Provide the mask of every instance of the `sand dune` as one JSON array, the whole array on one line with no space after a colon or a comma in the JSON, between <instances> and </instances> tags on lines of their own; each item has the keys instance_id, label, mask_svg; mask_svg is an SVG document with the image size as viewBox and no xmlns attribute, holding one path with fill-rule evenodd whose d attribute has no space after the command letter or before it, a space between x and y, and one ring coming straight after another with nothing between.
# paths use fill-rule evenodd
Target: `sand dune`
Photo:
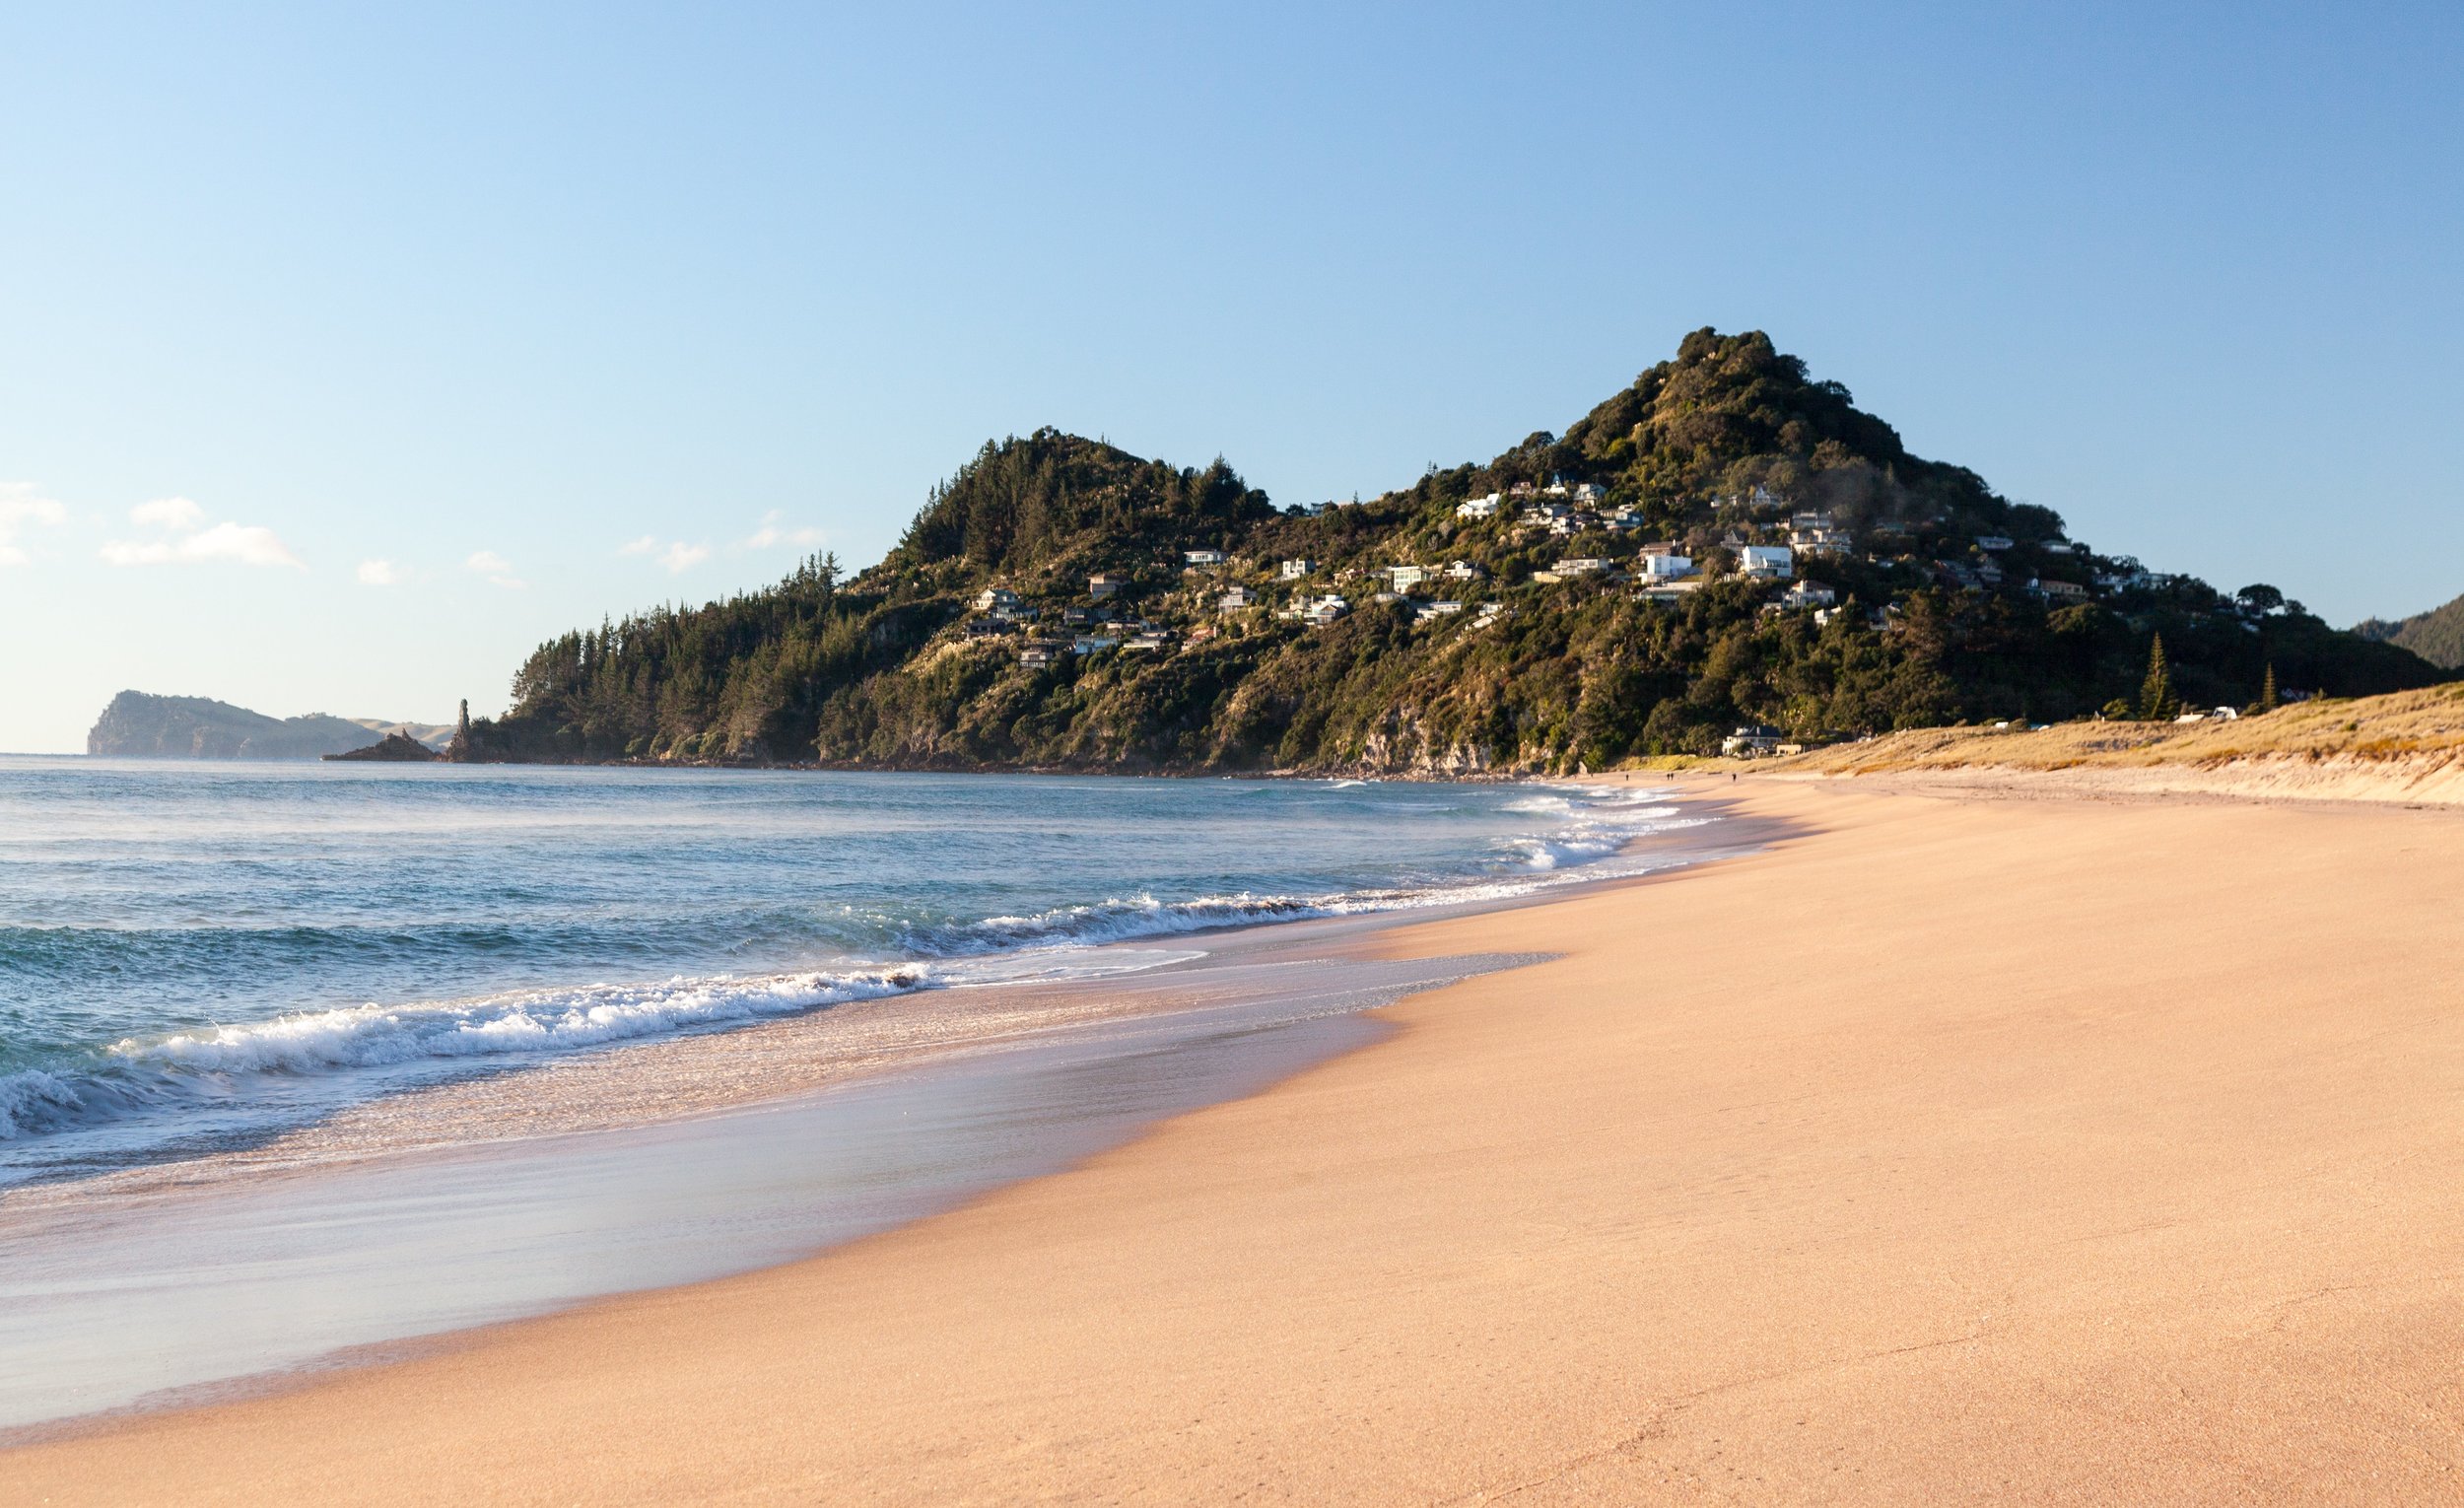
<instances>
[{"instance_id":1,"label":"sand dune","mask_svg":"<svg viewBox=\"0 0 2464 1508\"><path fill-rule=\"evenodd\" d=\"M2432 1502L2464 1498L2464 982L2453 897L2464 892L2464 828L2451 813L2208 802L1984 801L1749 780L1742 807L1801 828L1765 855L1537 907L1383 934L1379 947L1423 952L1549 950L1560 960L1423 995L1390 1011L1402 1032L1254 1098L1191 1115L1082 1168L796 1266L485 1332L437 1355L0 1456L0 1502Z\"/></svg>"}]
</instances>

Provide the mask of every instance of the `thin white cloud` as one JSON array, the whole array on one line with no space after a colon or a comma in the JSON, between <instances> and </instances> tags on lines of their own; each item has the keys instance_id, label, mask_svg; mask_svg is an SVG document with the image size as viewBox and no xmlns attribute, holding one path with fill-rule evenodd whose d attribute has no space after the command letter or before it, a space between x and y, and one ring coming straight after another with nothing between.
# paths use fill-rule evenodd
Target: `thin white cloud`
<instances>
[{"instance_id":1,"label":"thin white cloud","mask_svg":"<svg viewBox=\"0 0 2464 1508\"><path fill-rule=\"evenodd\" d=\"M152 538L105 542L98 553L108 564L125 567L176 564L230 563L248 566L306 568L270 528L227 521L207 526L205 510L185 497L172 497L142 503L130 511L131 522L155 532Z\"/></svg>"},{"instance_id":2,"label":"thin white cloud","mask_svg":"<svg viewBox=\"0 0 2464 1508\"><path fill-rule=\"evenodd\" d=\"M708 544L672 540L662 545L655 535L645 535L619 545L618 555L653 558L656 564L672 574L679 574L709 559L714 552Z\"/></svg>"},{"instance_id":3,"label":"thin white cloud","mask_svg":"<svg viewBox=\"0 0 2464 1508\"><path fill-rule=\"evenodd\" d=\"M409 580L409 572L403 567L382 559L374 559L360 562L356 571L357 580L364 584L382 587L399 584Z\"/></svg>"},{"instance_id":4,"label":"thin white cloud","mask_svg":"<svg viewBox=\"0 0 2464 1508\"><path fill-rule=\"evenodd\" d=\"M18 541L20 534L31 527L56 527L66 520L66 509L59 501L42 496L33 482L0 483L0 567L29 565L34 557Z\"/></svg>"},{"instance_id":5,"label":"thin white cloud","mask_svg":"<svg viewBox=\"0 0 2464 1508\"><path fill-rule=\"evenodd\" d=\"M807 550L825 543L826 536L820 528L806 526L788 528L782 523L783 514L775 510L764 514L755 532L743 541L744 547L757 550L773 548L785 544Z\"/></svg>"},{"instance_id":6,"label":"thin white cloud","mask_svg":"<svg viewBox=\"0 0 2464 1508\"><path fill-rule=\"evenodd\" d=\"M504 588L516 589L523 587L526 583L513 576L513 567L502 556L490 550L480 550L469 556L464 563L467 569L486 578L491 583Z\"/></svg>"},{"instance_id":7,"label":"thin white cloud","mask_svg":"<svg viewBox=\"0 0 2464 1508\"><path fill-rule=\"evenodd\" d=\"M142 503L130 511L130 520L136 524L177 533L193 532L203 527L207 516L202 507L188 498L176 496Z\"/></svg>"}]
</instances>

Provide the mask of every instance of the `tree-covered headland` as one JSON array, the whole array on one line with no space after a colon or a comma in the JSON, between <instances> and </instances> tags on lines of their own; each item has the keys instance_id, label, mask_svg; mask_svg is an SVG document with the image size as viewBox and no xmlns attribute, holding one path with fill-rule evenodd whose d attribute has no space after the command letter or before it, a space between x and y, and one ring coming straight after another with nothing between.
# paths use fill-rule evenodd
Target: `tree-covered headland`
<instances>
[{"instance_id":1,"label":"tree-covered headland","mask_svg":"<svg viewBox=\"0 0 2464 1508\"><path fill-rule=\"evenodd\" d=\"M2057 513L2001 498L1972 470L1910 455L1893 429L1759 334L1703 330L1566 429L1356 504L1278 508L1222 462L1184 469L1053 430L988 445L935 491L885 560L852 577L818 557L773 587L697 607L655 609L543 644L517 671L509 715L472 724L462 757L497 760L807 763L877 767L1210 771L1563 771L1649 755L1711 752L1738 723L1762 722L1806 739L1981 720L2052 720L2144 713L2153 647L2160 636L2165 707L2253 704L2266 686L2352 696L2429 685L2441 672L2402 648L2337 631L2266 584L2227 593L2070 540Z\"/></svg>"}]
</instances>

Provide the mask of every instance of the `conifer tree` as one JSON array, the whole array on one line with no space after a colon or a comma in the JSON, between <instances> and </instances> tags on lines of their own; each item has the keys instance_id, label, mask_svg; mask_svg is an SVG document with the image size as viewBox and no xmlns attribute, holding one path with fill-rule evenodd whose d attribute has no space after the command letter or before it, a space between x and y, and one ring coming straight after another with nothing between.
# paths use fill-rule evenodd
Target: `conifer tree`
<instances>
[{"instance_id":1,"label":"conifer tree","mask_svg":"<svg viewBox=\"0 0 2464 1508\"><path fill-rule=\"evenodd\" d=\"M2160 635L2153 636L2150 661L2140 694L2139 712L2142 721L2168 721L2176 715L2178 701L2174 694Z\"/></svg>"},{"instance_id":2,"label":"conifer tree","mask_svg":"<svg viewBox=\"0 0 2464 1508\"><path fill-rule=\"evenodd\" d=\"M2272 660L2266 667L2257 710L2263 713L2275 710L2280 704L2280 695Z\"/></svg>"}]
</instances>

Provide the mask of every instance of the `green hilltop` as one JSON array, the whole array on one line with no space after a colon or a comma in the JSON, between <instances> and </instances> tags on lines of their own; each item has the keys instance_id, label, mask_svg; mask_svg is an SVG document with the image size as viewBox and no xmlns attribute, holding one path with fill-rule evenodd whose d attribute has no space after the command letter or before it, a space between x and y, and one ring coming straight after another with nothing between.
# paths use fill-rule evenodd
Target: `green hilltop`
<instances>
[{"instance_id":1,"label":"green hilltop","mask_svg":"<svg viewBox=\"0 0 2464 1508\"><path fill-rule=\"evenodd\" d=\"M1278 509L1222 461L1184 469L1052 430L989 445L934 493L884 561L852 577L817 557L776 586L695 608L651 610L543 644L516 673L509 715L473 724L459 758L800 763L881 767L1446 772L1597 768L1638 756L1711 752L1741 722L1810 739L1992 719L2067 720L2135 697L2160 634L2176 694L2196 705L2254 702L2272 667L2278 687L2355 695L2425 686L2441 673L2406 649L2335 630L2265 584L2232 594L2070 541L2056 513L2004 500L1971 470L1910 455L1893 429L1757 333L1702 331L1568 428L1364 502Z\"/></svg>"}]
</instances>

